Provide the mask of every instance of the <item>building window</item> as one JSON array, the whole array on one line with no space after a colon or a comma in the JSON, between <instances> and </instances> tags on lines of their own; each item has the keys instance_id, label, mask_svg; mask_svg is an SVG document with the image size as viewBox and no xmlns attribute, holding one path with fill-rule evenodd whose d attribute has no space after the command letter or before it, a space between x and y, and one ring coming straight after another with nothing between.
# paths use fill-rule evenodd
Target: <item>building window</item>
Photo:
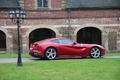
<instances>
[{"instance_id":1,"label":"building window","mask_svg":"<svg viewBox=\"0 0 120 80\"><path fill-rule=\"evenodd\" d=\"M37 0L37 7L40 8L48 8L48 0Z\"/></svg>"}]
</instances>

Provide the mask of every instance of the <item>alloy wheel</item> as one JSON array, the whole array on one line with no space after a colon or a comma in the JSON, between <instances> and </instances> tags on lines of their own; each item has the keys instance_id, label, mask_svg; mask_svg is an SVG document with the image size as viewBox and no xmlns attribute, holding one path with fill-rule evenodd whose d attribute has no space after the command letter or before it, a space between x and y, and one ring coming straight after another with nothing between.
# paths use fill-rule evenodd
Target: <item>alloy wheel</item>
<instances>
[{"instance_id":1,"label":"alloy wheel","mask_svg":"<svg viewBox=\"0 0 120 80\"><path fill-rule=\"evenodd\" d=\"M48 48L45 52L45 58L50 60L55 59L57 55L57 51L53 48Z\"/></svg>"},{"instance_id":2,"label":"alloy wheel","mask_svg":"<svg viewBox=\"0 0 120 80\"><path fill-rule=\"evenodd\" d=\"M90 56L93 58L99 58L101 53L100 49L97 47L93 47L90 52Z\"/></svg>"}]
</instances>

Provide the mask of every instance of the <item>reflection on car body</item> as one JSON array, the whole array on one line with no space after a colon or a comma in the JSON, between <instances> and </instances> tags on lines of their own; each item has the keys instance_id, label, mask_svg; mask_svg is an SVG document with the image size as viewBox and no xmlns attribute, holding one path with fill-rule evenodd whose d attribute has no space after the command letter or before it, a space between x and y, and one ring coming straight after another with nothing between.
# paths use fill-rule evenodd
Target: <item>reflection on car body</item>
<instances>
[{"instance_id":1,"label":"reflection on car body","mask_svg":"<svg viewBox=\"0 0 120 80\"><path fill-rule=\"evenodd\" d=\"M105 55L105 50L101 45L93 44L80 44L69 39L65 38L49 38L51 39L47 39L40 41L36 42L32 44L31 43L30 50L29 54L34 57L38 57L43 59L47 59L51 60L56 58L57 57L72 56L74 57L77 56L85 57L90 56L92 58L98 58L104 55Z\"/></svg>"}]
</instances>

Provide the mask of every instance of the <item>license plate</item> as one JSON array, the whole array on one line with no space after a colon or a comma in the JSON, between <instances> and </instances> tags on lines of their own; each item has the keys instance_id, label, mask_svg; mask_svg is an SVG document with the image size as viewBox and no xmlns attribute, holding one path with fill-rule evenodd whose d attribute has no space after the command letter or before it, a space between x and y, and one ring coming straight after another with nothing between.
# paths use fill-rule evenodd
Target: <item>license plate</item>
<instances>
[{"instance_id":1,"label":"license plate","mask_svg":"<svg viewBox=\"0 0 120 80\"><path fill-rule=\"evenodd\" d=\"M34 55L38 55L39 54L35 52Z\"/></svg>"}]
</instances>

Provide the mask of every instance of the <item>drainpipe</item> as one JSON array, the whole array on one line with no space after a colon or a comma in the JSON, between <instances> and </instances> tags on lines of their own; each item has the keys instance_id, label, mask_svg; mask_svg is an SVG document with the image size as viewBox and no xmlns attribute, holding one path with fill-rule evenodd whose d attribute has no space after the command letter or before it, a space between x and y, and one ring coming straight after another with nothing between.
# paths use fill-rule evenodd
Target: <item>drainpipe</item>
<instances>
[{"instance_id":1,"label":"drainpipe","mask_svg":"<svg viewBox=\"0 0 120 80\"><path fill-rule=\"evenodd\" d=\"M68 38L70 39L71 38L70 31L71 24L70 23L70 15L71 17L70 13L70 9L68 9Z\"/></svg>"}]
</instances>

